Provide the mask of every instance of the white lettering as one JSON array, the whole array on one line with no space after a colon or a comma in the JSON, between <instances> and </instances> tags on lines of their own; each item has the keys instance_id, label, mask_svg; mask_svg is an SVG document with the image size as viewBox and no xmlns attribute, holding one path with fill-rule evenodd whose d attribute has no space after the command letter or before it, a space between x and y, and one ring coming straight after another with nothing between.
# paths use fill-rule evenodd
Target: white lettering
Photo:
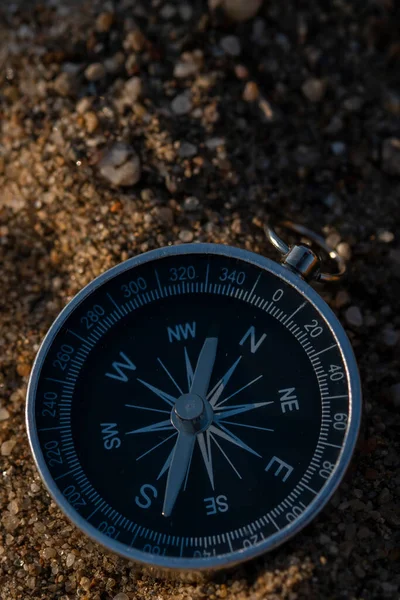
<instances>
[{"instance_id":1,"label":"white lettering","mask_svg":"<svg viewBox=\"0 0 400 600\"><path fill-rule=\"evenodd\" d=\"M258 341L256 341L256 334L254 326L251 326L245 334L239 343L241 347L250 336L250 347L251 353L255 353L258 349L266 337L265 333L260 337Z\"/></svg>"},{"instance_id":2,"label":"white lettering","mask_svg":"<svg viewBox=\"0 0 400 600\"><path fill-rule=\"evenodd\" d=\"M287 388L285 389L279 390L279 394L283 395L280 399L282 412L284 413L288 410L291 411L295 410L299 410L299 406L297 397L295 392L295 388Z\"/></svg>"},{"instance_id":3,"label":"white lettering","mask_svg":"<svg viewBox=\"0 0 400 600\"><path fill-rule=\"evenodd\" d=\"M175 328L168 327L167 329L169 341L171 344L174 340L181 341L181 339L187 340L190 335L193 339L196 335L196 322L194 322L190 324L191 323L180 324L176 325Z\"/></svg>"},{"instance_id":4,"label":"white lettering","mask_svg":"<svg viewBox=\"0 0 400 600\"><path fill-rule=\"evenodd\" d=\"M283 482L285 482L293 471L293 467L291 466L287 463L278 458L279 457L274 456L270 461L265 469L265 471L269 471L272 466L274 463L278 463L279 466L277 468L274 473L274 474L277 478L284 469L286 470L286 474L282 473L283 477L282 478Z\"/></svg>"},{"instance_id":5,"label":"white lettering","mask_svg":"<svg viewBox=\"0 0 400 600\"><path fill-rule=\"evenodd\" d=\"M120 357L126 362L120 362L116 361L112 363L112 367L118 374L112 373L107 373L105 374L107 377L115 379L120 381L127 382L128 378L124 371L124 370L128 370L135 371L137 366L128 358L124 352L120 352Z\"/></svg>"}]
</instances>

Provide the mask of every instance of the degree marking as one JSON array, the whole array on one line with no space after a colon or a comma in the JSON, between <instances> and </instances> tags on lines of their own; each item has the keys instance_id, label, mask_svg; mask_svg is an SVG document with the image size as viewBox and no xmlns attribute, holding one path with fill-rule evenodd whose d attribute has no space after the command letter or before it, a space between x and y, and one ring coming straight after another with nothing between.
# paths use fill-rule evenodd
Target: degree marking
<instances>
[{"instance_id":1,"label":"degree marking","mask_svg":"<svg viewBox=\"0 0 400 600\"><path fill-rule=\"evenodd\" d=\"M312 355L312 358L314 358L319 355L327 351L337 347L337 346L338 345L334 344Z\"/></svg>"},{"instance_id":2,"label":"degree marking","mask_svg":"<svg viewBox=\"0 0 400 600\"><path fill-rule=\"evenodd\" d=\"M208 286L209 272L210 265L208 262L206 270L205 288L205 292L209 291L208 290Z\"/></svg>"},{"instance_id":3,"label":"degree marking","mask_svg":"<svg viewBox=\"0 0 400 600\"><path fill-rule=\"evenodd\" d=\"M260 279L261 275L261 270L252 288L249 293L249 295L248 297L250 298L254 291Z\"/></svg>"},{"instance_id":4,"label":"degree marking","mask_svg":"<svg viewBox=\"0 0 400 600\"><path fill-rule=\"evenodd\" d=\"M155 276L156 278L160 293L162 299L164 296L163 291L161 285L158 273L156 269L154 269Z\"/></svg>"}]
</instances>

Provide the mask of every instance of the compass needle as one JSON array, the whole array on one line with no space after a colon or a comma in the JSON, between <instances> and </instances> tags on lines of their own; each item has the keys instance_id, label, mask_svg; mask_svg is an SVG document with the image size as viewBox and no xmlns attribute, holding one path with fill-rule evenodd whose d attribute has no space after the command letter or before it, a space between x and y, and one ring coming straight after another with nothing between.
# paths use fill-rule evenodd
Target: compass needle
<instances>
[{"instance_id":1,"label":"compass needle","mask_svg":"<svg viewBox=\"0 0 400 600\"><path fill-rule=\"evenodd\" d=\"M73 299L56 320L42 344L33 367L27 394L27 420L29 441L40 472L51 495L75 525L105 547L129 559L157 567L202 570L232 566L279 545L312 520L330 498L345 473L355 444L360 420L361 395L354 358L346 335L330 309L306 280L318 271L311 251L300 244L291 248L271 233L271 237L283 254L283 266L250 252L216 244L180 244L136 256L100 276Z\"/></svg>"}]
</instances>

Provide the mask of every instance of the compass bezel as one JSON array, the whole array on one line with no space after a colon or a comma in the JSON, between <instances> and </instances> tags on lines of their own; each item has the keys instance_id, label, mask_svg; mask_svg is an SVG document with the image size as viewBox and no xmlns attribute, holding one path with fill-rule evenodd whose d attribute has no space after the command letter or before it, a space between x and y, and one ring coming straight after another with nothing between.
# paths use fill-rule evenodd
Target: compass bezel
<instances>
[{"instance_id":1,"label":"compass bezel","mask_svg":"<svg viewBox=\"0 0 400 600\"><path fill-rule=\"evenodd\" d=\"M50 328L41 345L35 359L27 391L26 424L30 447L39 473L50 495L68 518L85 534L108 550L137 562L166 569L191 570L207 570L230 567L260 555L275 548L292 537L310 523L323 508L335 492L343 478L349 465L357 440L361 422L362 404L361 382L355 357L349 340L342 326L333 312L317 292L306 282L287 268L267 258L247 250L223 245L194 243L165 247L147 252L119 264L97 277L81 290L63 309ZM199 558L181 558L150 554L128 546L107 536L91 525L73 508L62 494L48 468L39 441L36 424L35 411L36 392L43 364L55 337L70 315L91 293L119 274L143 264L170 256L191 255L191 254L220 255L247 262L275 275L296 289L320 314L329 328L338 346L344 363L349 391L349 412L348 427L338 461L333 472L322 489L298 518L282 529L256 545L228 554Z\"/></svg>"}]
</instances>

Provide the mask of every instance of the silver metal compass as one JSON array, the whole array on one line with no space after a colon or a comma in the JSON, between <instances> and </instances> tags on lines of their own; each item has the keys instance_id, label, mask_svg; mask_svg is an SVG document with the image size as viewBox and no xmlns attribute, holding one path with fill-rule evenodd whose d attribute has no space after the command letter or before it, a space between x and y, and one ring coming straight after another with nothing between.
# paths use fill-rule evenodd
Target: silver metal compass
<instances>
[{"instance_id":1,"label":"silver metal compass","mask_svg":"<svg viewBox=\"0 0 400 600\"><path fill-rule=\"evenodd\" d=\"M282 265L245 250L214 244L186 244L150 251L116 266L87 285L63 310L50 329L39 350L29 382L26 419L30 445L41 476L54 500L77 527L106 548L136 561L164 568L203 570L227 567L269 551L299 532L322 510L342 480L354 450L361 421L361 388L356 362L346 333L328 306L307 281L336 281L345 271L345 263L323 238L300 226L286 221L282 224L320 245L338 265L337 274L321 273L319 257L306 245L287 246L270 226L266 228L267 237L282 254Z\"/></svg>"}]
</instances>

